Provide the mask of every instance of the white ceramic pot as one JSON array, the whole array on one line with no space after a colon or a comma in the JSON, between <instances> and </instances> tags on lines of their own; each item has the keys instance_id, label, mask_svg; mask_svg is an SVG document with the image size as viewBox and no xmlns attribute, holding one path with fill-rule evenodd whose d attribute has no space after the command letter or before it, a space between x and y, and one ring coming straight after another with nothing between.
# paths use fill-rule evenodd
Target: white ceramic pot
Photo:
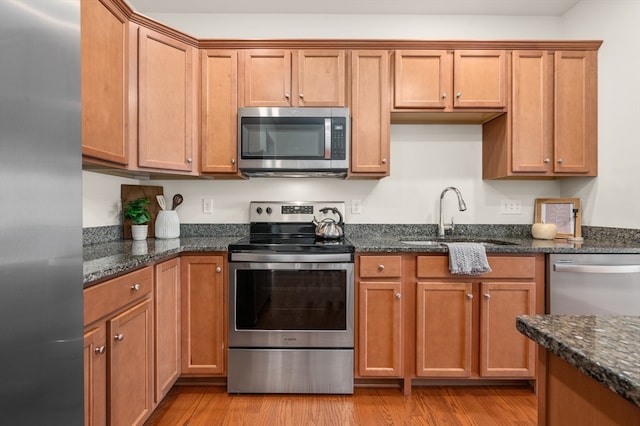
<instances>
[{"instance_id":1,"label":"white ceramic pot","mask_svg":"<svg viewBox=\"0 0 640 426\"><path fill-rule=\"evenodd\" d=\"M179 218L175 210L160 210L156 218L155 227L155 238L166 239L178 238L180 235L180 225Z\"/></svg>"},{"instance_id":2,"label":"white ceramic pot","mask_svg":"<svg viewBox=\"0 0 640 426\"><path fill-rule=\"evenodd\" d=\"M147 238L148 230L148 225L144 224L146 225L132 225L131 227L131 231L133 240L137 241L144 240Z\"/></svg>"},{"instance_id":3,"label":"white ceramic pot","mask_svg":"<svg viewBox=\"0 0 640 426\"><path fill-rule=\"evenodd\" d=\"M551 240L555 238L557 234L557 226L554 224L533 223L531 231L533 238L537 239L546 240Z\"/></svg>"}]
</instances>

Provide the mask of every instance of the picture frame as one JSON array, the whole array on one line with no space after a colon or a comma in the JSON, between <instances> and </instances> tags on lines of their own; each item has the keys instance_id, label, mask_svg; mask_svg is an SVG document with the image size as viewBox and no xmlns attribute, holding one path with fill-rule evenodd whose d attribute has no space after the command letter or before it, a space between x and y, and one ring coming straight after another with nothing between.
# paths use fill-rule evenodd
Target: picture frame
<instances>
[{"instance_id":1,"label":"picture frame","mask_svg":"<svg viewBox=\"0 0 640 426\"><path fill-rule=\"evenodd\" d=\"M579 198L537 198L535 204L535 223L552 223L557 225L557 233L556 238L581 238L581 210Z\"/></svg>"}]
</instances>

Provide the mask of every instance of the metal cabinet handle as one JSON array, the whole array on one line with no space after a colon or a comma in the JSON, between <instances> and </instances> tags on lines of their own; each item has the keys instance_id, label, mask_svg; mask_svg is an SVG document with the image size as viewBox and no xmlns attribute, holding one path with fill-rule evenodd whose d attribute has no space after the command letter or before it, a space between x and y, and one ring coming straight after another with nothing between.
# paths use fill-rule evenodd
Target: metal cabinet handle
<instances>
[{"instance_id":1,"label":"metal cabinet handle","mask_svg":"<svg viewBox=\"0 0 640 426\"><path fill-rule=\"evenodd\" d=\"M387 159L385 158L382 159L382 164L386 164L387 163Z\"/></svg>"},{"instance_id":2,"label":"metal cabinet handle","mask_svg":"<svg viewBox=\"0 0 640 426\"><path fill-rule=\"evenodd\" d=\"M124 338L124 334L120 333L114 336L114 339L117 341L122 341Z\"/></svg>"},{"instance_id":3,"label":"metal cabinet handle","mask_svg":"<svg viewBox=\"0 0 640 426\"><path fill-rule=\"evenodd\" d=\"M463 93L460 92L456 93L456 98L461 98L462 94Z\"/></svg>"},{"instance_id":4,"label":"metal cabinet handle","mask_svg":"<svg viewBox=\"0 0 640 426\"><path fill-rule=\"evenodd\" d=\"M472 293L467 293L466 297L470 300L472 300L474 296Z\"/></svg>"},{"instance_id":5,"label":"metal cabinet handle","mask_svg":"<svg viewBox=\"0 0 640 426\"><path fill-rule=\"evenodd\" d=\"M290 97L289 93L285 93L284 95L286 99L289 99Z\"/></svg>"},{"instance_id":6,"label":"metal cabinet handle","mask_svg":"<svg viewBox=\"0 0 640 426\"><path fill-rule=\"evenodd\" d=\"M141 285L137 283L135 284L130 287L132 291L139 291L141 289Z\"/></svg>"},{"instance_id":7,"label":"metal cabinet handle","mask_svg":"<svg viewBox=\"0 0 640 426\"><path fill-rule=\"evenodd\" d=\"M190 157L186 159L187 163L191 164L193 161L194 160Z\"/></svg>"},{"instance_id":8,"label":"metal cabinet handle","mask_svg":"<svg viewBox=\"0 0 640 426\"><path fill-rule=\"evenodd\" d=\"M485 293L484 296L486 299L490 299L490 297L491 297L489 293Z\"/></svg>"},{"instance_id":9,"label":"metal cabinet handle","mask_svg":"<svg viewBox=\"0 0 640 426\"><path fill-rule=\"evenodd\" d=\"M561 159L557 160L558 163L561 164L563 163L563 159Z\"/></svg>"},{"instance_id":10,"label":"metal cabinet handle","mask_svg":"<svg viewBox=\"0 0 640 426\"><path fill-rule=\"evenodd\" d=\"M95 352L97 355L101 355L105 353L106 351L106 347L103 345L96 348L95 347Z\"/></svg>"},{"instance_id":11,"label":"metal cabinet handle","mask_svg":"<svg viewBox=\"0 0 640 426\"><path fill-rule=\"evenodd\" d=\"M442 93L441 97L442 99L446 99L447 97L447 93Z\"/></svg>"},{"instance_id":12,"label":"metal cabinet handle","mask_svg":"<svg viewBox=\"0 0 640 426\"><path fill-rule=\"evenodd\" d=\"M302 100L304 98L304 94L300 93L299 96Z\"/></svg>"},{"instance_id":13,"label":"metal cabinet handle","mask_svg":"<svg viewBox=\"0 0 640 426\"><path fill-rule=\"evenodd\" d=\"M545 163L550 163L550 159L548 158L546 158L542 161Z\"/></svg>"},{"instance_id":14,"label":"metal cabinet handle","mask_svg":"<svg viewBox=\"0 0 640 426\"><path fill-rule=\"evenodd\" d=\"M215 268L217 269L215 269L217 273L219 273L223 270L222 269L219 265L218 267Z\"/></svg>"},{"instance_id":15,"label":"metal cabinet handle","mask_svg":"<svg viewBox=\"0 0 640 426\"><path fill-rule=\"evenodd\" d=\"M235 159L231 159L231 164L235 164L236 160Z\"/></svg>"},{"instance_id":16,"label":"metal cabinet handle","mask_svg":"<svg viewBox=\"0 0 640 426\"><path fill-rule=\"evenodd\" d=\"M396 293L395 296L396 299L399 300L401 299L401 295L400 293Z\"/></svg>"},{"instance_id":17,"label":"metal cabinet handle","mask_svg":"<svg viewBox=\"0 0 640 426\"><path fill-rule=\"evenodd\" d=\"M380 264L379 266L378 264L378 269L379 271L383 271L385 268L386 267L382 264Z\"/></svg>"}]
</instances>

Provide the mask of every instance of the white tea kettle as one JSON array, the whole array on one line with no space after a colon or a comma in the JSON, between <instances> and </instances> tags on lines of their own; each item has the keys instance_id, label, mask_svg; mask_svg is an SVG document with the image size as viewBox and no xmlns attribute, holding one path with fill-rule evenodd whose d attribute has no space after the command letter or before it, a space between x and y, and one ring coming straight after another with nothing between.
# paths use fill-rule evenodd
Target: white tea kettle
<instances>
[{"instance_id":1,"label":"white tea kettle","mask_svg":"<svg viewBox=\"0 0 640 426\"><path fill-rule=\"evenodd\" d=\"M335 208L331 207L325 207L319 210L320 212L324 213L331 211L339 216L339 221L337 222L332 218L324 218L322 221L318 222L314 216L313 223L316 227L315 231L315 235L320 238L329 239L335 239L340 238L344 235L343 226L343 217L339 210Z\"/></svg>"}]
</instances>

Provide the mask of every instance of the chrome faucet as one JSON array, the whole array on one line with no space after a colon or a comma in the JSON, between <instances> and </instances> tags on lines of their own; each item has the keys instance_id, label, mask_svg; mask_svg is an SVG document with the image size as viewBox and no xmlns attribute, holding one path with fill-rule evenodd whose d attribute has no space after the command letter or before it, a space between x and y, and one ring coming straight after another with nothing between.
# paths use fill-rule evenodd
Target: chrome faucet
<instances>
[{"instance_id":1,"label":"chrome faucet","mask_svg":"<svg viewBox=\"0 0 640 426\"><path fill-rule=\"evenodd\" d=\"M454 220L452 216L450 224L444 224L443 219L443 199L445 195L449 190L454 190L457 196L459 207L459 211L465 211L467 208L461 193L457 188L453 187L446 187L442 192L440 198L440 202L439 206L440 210L439 214L438 237L445 237L445 230L451 230L453 233L454 227Z\"/></svg>"}]
</instances>

